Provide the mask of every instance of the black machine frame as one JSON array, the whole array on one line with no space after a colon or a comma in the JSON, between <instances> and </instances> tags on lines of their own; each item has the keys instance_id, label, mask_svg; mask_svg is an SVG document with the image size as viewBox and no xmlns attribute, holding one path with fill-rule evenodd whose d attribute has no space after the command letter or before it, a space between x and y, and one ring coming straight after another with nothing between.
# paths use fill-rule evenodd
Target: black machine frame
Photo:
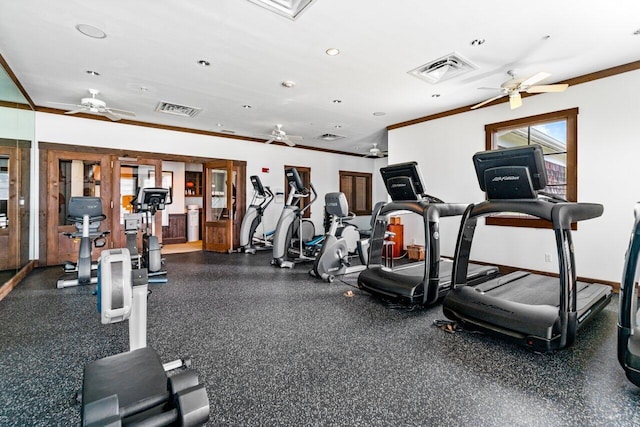
<instances>
[{"instance_id":1,"label":"black machine frame","mask_svg":"<svg viewBox=\"0 0 640 427\"><path fill-rule=\"evenodd\" d=\"M628 248L626 253L619 299L618 337L617 350L619 363L625 371L627 378L634 384L640 387L640 331L637 324L638 306L638 289L636 285L639 273L638 266L640 259L640 202L634 207L634 223Z\"/></svg>"},{"instance_id":2,"label":"black machine frame","mask_svg":"<svg viewBox=\"0 0 640 427\"><path fill-rule=\"evenodd\" d=\"M448 292L451 287L449 281L443 281L441 265L439 221L441 217L460 216L468 205L456 203L446 203L441 200L426 194L421 172L416 161L388 165L380 170L383 179L393 202L384 205L378 212L371 235L370 252L367 268L358 276L358 286L371 294L385 297L409 305L432 305ZM387 218L390 213L404 211L415 213L423 218L425 237L425 259L420 275L412 275L415 264L393 270L384 266L382 260L385 241L387 234ZM475 266L468 279L470 283L479 283L485 281L498 274L498 268L489 266Z\"/></svg>"},{"instance_id":3,"label":"black machine frame","mask_svg":"<svg viewBox=\"0 0 640 427\"><path fill-rule=\"evenodd\" d=\"M509 194L532 194L532 198L511 200L500 196L468 207L463 215L456 245L452 282L453 288L443 301L443 312L450 319L459 321L469 328L499 334L539 351L549 351L563 348L574 343L577 331L590 319L610 302L612 294L609 286L598 284L587 284L577 281L571 223L599 217L603 212L603 205L594 203L567 202L537 197L537 190L547 181L545 176L536 186L532 180L528 181L529 189L515 192L507 186L499 189ZM559 275L558 279L559 299L557 307L546 304L527 304L493 296L466 286L466 276L473 238L478 219L494 214L511 212L529 215L548 221L554 230L558 259ZM495 177L502 173L508 174L513 165L509 155L513 154L519 164L523 156L535 157L525 161L534 165L543 165L541 149L522 148L505 149L500 161L492 164L492 168L484 168L499 174L478 173L478 180L483 181L488 177ZM579 317L578 308L578 292L584 290L591 298L591 304ZM515 283L529 273L516 272L497 279L496 288L510 280ZM539 173L546 174L544 166L536 171L529 171L529 176ZM493 152L482 152L473 157L494 156ZM516 180L502 182L520 185ZM483 188L488 190L491 186L485 182ZM548 281L557 279L544 276Z\"/></svg>"}]
</instances>

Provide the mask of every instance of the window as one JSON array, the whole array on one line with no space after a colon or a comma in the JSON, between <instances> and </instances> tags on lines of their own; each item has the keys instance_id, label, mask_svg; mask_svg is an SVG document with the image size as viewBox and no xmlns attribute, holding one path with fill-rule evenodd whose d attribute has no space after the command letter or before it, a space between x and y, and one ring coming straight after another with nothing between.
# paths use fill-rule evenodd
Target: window
<instances>
[{"instance_id":1,"label":"window","mask_svg":"<svg viewBox=\"0 0 640 427\"><path fill-rule=\"evenodd\" d=\"M340 181L340 191L344 193L348 202L350 211L358 215L371 215L372 209L372 174L368 173L344 171L339 171Z\"/></svg>"},{"instance_id":2,"label":"window","mask_svg":"<svg viewBox=\"0 0 640 427\"><path fill-rule=\"evenodd\" d=\"M545 159L545 164L548 180L548 186L540 193L563 198L569 201L577 201L577 121L578 109L574 108L540 115L532 116L514 120L485 125L486 149L491 150L528 145L538 145L542 148ZM551 226L546 221L526 216L511 214L501 214L486 218L486 223L490 225L501 225L546 228Z\"/></svg>"}]
</instances>

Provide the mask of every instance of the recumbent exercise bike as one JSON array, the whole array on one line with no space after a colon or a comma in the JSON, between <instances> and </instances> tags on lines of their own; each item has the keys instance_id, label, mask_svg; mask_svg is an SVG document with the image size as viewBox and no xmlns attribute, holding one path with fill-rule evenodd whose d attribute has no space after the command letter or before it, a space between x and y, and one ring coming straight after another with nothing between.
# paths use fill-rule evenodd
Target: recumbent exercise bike
<instances>
[{"instance_id":1,"label":"recumbent exercise bike","mask_svg":"<svg viewBox=\"0 0 640 427\"><path fill-rule=\"evenodd\" d=\"M106 241L105 237L111 232L99 230L101 223L106 217L103 212L102 203L100 197L71 197L69 202L67 220L69 222L73 222L76 231L69 233L65 232L64 235L72 239L79 239L80 242L77 262L66 261L63 267L65 276L76 272L76 278L65 278L64 276L57 281L57 288L63 288L96 283L97 278L91 274L97 267L97 263L92 262L92 246L94 245L98 248L104 247Z\"/></svg>"}]
</instances>

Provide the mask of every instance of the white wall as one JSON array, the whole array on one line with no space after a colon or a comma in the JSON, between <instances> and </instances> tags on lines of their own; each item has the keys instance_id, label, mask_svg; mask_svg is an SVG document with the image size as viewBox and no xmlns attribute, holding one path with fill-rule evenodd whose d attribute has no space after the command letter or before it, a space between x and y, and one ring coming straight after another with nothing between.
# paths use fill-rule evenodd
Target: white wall
<instances>
[{"instance_id":1,"label":"white wall","mask_svg":"<svg viewBox=\"0 0 640 427\"><path fill-rule=\"evenodd\" d=\"M640 70L574 86L563 93L544 94L525 98L523 107L511 111L506 103L394 130L389 133L389 163L417 160L424 176L428 193L449 202L477 202L484 199L484 195L479 189L471 159L474 153L485 149L484 126L488 124L575 107L579 107L578 124L578 201L603 203L604 215L600 218L580 223L574 237L577 273L581 276L619 282L621 278L623 261L633 221L633 206L640 198L640 171L637 165L640 153ZM471 258L478 260L557 273L557 257L553 233L549 230L478 225ZM458 221L449 221L441 225L442 255L453 255ZM552 263L544 263L544 253L552 254Z\"/></svg>"},{"instance_id":2,"label":"white wall","mask_svg":"<svg viewBox=\"0 0 640 427\"><path fill-rule=\"evenodd\" d=\"M248 141L165 130L45 113L36 113L36 141L119 149L237 160L247 161L247 175L258 174L264 185L271 186L272 190L283 190L284 182L284 165L305 166L311 168L311 179L320 197L312 208L312 218L318 231L322 230L324 197L327 192L339 191L339 170L366 172L379 176L378 168L386 164L385 159L370 159L274 145L269 145ZM264 220L266 229L274 229L284 204L273 202L266 211ZM379 179L374 178L373 198L378 201L386 197L386 192ZM38 194L38 177L32 177L33 194ZM252 186L247 185L247 204L252 199ZM174 170L174 182L177 188L178 168L165 170ZM261 173L262 168L269 168L270 173Z\"/></svg>"}]
</instances>

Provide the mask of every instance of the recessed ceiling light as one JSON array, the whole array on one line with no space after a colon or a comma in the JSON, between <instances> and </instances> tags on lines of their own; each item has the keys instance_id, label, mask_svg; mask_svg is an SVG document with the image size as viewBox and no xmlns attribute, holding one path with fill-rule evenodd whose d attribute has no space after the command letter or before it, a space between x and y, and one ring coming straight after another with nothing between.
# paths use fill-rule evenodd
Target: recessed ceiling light
<instances>
[{"instance_id":1,"label":"recessed ceiling light","mask_svg":"<svg viewBox=\"0 0 640 427\"><path fill-rule=\"evenodd\" d=\"M206 60L201 60L197 61L198 64L204 67L206 67L210 66L210 62Z\"/></svg>"},{"instance_id":2,"label":"recessed ceiling light","mask_svg":"<svg viewBox=\"0 0 640 427\"><path fill-rule=\"evenodd\" d=\"M335 125L334 127L335 129L339 129L343 126L339 125Z\"/></svg>"},{"instance_id":3,"label":"recessed ceiling light","mask_svg":"<svg viewBox=\"0 0 640 427\"><path fill-rule=\"evenodd\" d=\"M431 97L434 98L438 98L442 95L438 94L432 94Z\"/></svg>"},{"instance_id":4,"label":"recessed ceiling light","mask_svg":"<svg viewBox=\"0 0 640 427\"><path fill-rule=\"evenodd\" d=\"M336 48L329 48L325 51L327 55L331 56L335 56L339 54L340 52L340 50Z\"/></svg>"},{"instance_id":5,"label":"recessed ceiling light","mask_svg":"<svg viewBox=\"0 0 640 427\"><path fill-rule=\"evenodd\" d=\"M252 107L251 105L246 104L242 106L242 108L249 109L253 108Z\"/></svg>"},{"instance_id":6,"label":"recessed ceiling light","mask_svg":"<svg viewBox=\"0 0 640 427\"><path fill-rule=\"evenodd\" d=\"M336 104L342 103L342 100L338 99L334 99L332 102Z\"/></svg>"},{"instance_id":7,"label":"recessed ceiling light","mask_svg":"<svg viewBox=\"0 0 640 427\"><path fill-rule=\"evenodd\" d=\"M95 71L89 70L87 70L86 73L93 76L100 76L100 73Z\"/></svg>"},{"instance_id":8,"label":"recessed ceiling light","mask_svg":"<svg viewBox=\"0 0 640 427\"><path fill-rule=\"evenodd\" d=\"M633 35L640 35L640 29L637 29L637 30L633 32Z\"/></svg>"},{"instance_id":9,"label":"recessed ceiling light","mask_svg":"<svg viewBox=\"0 0 640 427\"><path fill-rule=\"evenodd\" d=\"M79 24L75 26L78 31L87 36L93 38L101 39L106 38L106 33L101 29L91 25L85 24Z\"/></svg>"},{"instance_id":10,"label":"recessed ceiling light","mask_svg":"<svg viewBox=\"0 0 640 427\"><path fill-rule=\"evenodd\" d=\"M373 115L376 116L383 116L387 114L384 112L374 112Z\"/></svg>"},{"instance_id":11,"label":"recessed ceiling light","mask_svg":"<svg viewBox=\"0 0 640 427\"><path fill-rule=\"evenodd\" d=\"M224 125L221 123L217 123L216 125L217 127L221 127Z\"/></svg>"},{"instance_id":12,"label":"recessed ceiling light","mask_svg":"<svg viewBox=\"0 0 640 427\"><path fill-rule=\"evenodd\" d=\"M282 86L287 88L291 88L295 86L295 82L291 81L283 81L281 84Z\"/></svg>"},{"instance_id":13,"label":"recessed ceiling light","mask_svg":"<svg viewBox=\"0 0 640 427\"><path fill-rule=\"evenodd\" d=\"M485 43L485 39L473 39L470 44L473 46L479 46Z\"/></svg>"}]
</instances>

